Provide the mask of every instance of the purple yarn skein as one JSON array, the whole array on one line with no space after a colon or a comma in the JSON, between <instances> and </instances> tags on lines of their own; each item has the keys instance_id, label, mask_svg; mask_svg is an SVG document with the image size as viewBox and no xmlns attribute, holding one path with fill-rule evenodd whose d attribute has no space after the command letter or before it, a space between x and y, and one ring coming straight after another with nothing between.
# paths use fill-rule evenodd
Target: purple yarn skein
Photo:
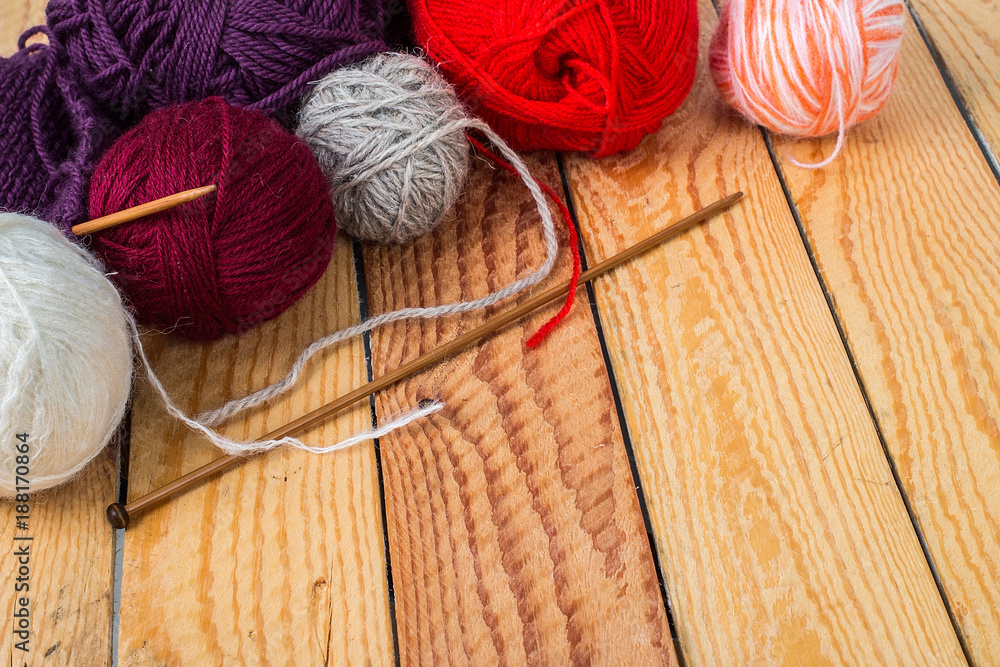
<instances>
[{"instance_id":1,"label":"purple yarn skein","mask_svg":"<svg viewBox=\"0 0 1000 667\"><path fill-rule=\"evenodd\" d=\"M37 215L54 223L69 235L69 227L85 215L86 186L101 144L115 132L100 120L68 69L65 57L57 45L37 43L26 47L26 40L37 33L49 34L46 29L40 27L24 32L18 43L19 51L9 58L0 58L0 198L0 209Z\"/></svg>"},{"instance_id":2,"label":"purple yarn skein","mask_svg":"<svg viewBox=\"0 0 1000 667\"><path fill-rule=\"evenodd\" d=\"M108 112L126 120L169 105L217 96L236 106L255 108L269 114L290 109L298 102L308 85L335 68L388 49L384 39L392 0L51 0L46 10L48 22L58 41L63 44L82 84Z\"/></svg>"}]
</instances>

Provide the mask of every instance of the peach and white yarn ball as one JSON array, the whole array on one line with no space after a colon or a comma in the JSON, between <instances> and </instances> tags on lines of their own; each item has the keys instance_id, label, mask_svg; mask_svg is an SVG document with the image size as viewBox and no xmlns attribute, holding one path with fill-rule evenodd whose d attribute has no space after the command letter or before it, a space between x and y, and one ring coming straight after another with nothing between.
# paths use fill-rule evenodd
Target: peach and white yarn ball
<instances>
[{"instance_id":1,"label":"peach and white yarn ball","mask_svg":"<svg viewBox=\"0 0 1000 667\"><path fill-rule=\"evenodd\" d=\"M875 115L885 104L896 78L898 58L905 18L905 6L902 0L727 0L721 10L720 21L711 41L709 63L713 79L725 101L750 120L782 134L800 137L820 137L837 131L839 140L833 154L816 167L829 163L842 149L846 129Z\"/></svg>"}]
</instances>

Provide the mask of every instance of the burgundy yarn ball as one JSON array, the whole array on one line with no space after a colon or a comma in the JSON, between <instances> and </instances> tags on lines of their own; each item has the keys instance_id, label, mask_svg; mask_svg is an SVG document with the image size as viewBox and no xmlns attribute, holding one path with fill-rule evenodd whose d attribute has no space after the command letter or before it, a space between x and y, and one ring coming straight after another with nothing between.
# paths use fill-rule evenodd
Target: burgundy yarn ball
<instances>
[{"instance_id":1,"label":"burgundy yarn ball","mask_svg":"<svg viewBox=\"0 0 1000 667\"><path fill-rule=\"evenodd\" d=\"M393 0L50 0L46 9L47 22L59 42L63 45L81 82L99 99L106 111L122 119L131 119L152 109L218 96L233 104L272 113L295 105L311 81L316 81L332 69L386 50L385 29L393 9Z\"/></svg>"},{"instance_id":2,"label":"burgundy yarn ball","mask_svg":"<svg viewBox=\"0 0 1000 667\"><path fill-rule=\"evenodd\" d=\"M111 147L95 169L90 188L90 216L97 217L193 188L216 183L219 192L165 212L94 234L91 243L142 323L193 339L208 340L241 332L284 311L321 277L331 258L337 225L325 178L306 145L259 112L233 107L216 97L204 101L175 106L152 113Z\"/></svg>"},{"instance_id":3,"label":"burgundy yarn ball","mask_svg":"<svg viewBox=\"0 0 1000 667\"><path fill-rule=\"evenodd\" d=\"M460 93L463 100L517 150L542 149L585 152L597 157L633 149L645 135L657 131L663 119L677 108L690 91L694 79L698 45L698 17L696 0L503 0L487 4L478 0L408 0L418 43Z\"/></svg>"}]
</instances>

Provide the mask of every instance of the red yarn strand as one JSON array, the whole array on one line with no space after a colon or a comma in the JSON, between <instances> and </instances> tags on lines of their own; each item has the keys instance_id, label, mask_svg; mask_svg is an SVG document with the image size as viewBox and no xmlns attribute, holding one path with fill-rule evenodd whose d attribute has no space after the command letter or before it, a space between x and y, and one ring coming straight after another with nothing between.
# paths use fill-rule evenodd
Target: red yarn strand
<instances>
[{"instance_id":1,"label":"red yarn strand","mask_svg":"<svg viewBox=\"0 0 1000 667\"><path fill-rule=\"evenodd\" d=\"M578 246L578 235L567 206L553 189L535 177L535 181L545 194L555 202L559 208L568 232L568 243L572 258L572 273L570 281L570 288L566 299L560 311L549 320L533 335L529 339L526 344L530 348L537 347L569 313L575 301L575 295L581 272L581 259ZM515 176L520 177L514 167L493 152L471 134L467 134L468 139L477 150L498 165Z\"/></svg>"}]
</instances>

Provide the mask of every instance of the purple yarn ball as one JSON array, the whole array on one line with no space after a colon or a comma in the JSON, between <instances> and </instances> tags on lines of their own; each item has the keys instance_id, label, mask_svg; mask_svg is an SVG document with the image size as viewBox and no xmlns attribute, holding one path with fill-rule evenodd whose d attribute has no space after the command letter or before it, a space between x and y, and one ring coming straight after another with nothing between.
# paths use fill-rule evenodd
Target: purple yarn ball
<instances>
[{"instance_id":1,"label":"purple yarn ball","mask_svg":"<svg viewBox=\"0 0 1000 667\"><path fill-rule=\"evenodd\" d=\"M400 4L392 0L51 0L46 10L48 23L58 41L64 46L82 84L110 114L126 120L169 105L217 96L236 106L248 107L271 113L290 109L302 96L309 83L340 66L388 49L385 43L385 28L394 7Z\"/></svg>"},{"instance_id":2,"label":"purple yarn ball","mask_svg":"<svg viewBox=\"0 0 1000 667\"><path fill-rule=\"evenodd\" d=\"M55 45L40 44L25 45L26 40L35 34L48 32L43 28L36 28L24 33L19 42L19 51L9 58L0 58L0 194L0 209L36 215L56 224L69 234L69 227L86 216L86 185L99 151L116 133L114 128L101 121L69 70L63 52Z\"/></svg>"}]
</instances>

